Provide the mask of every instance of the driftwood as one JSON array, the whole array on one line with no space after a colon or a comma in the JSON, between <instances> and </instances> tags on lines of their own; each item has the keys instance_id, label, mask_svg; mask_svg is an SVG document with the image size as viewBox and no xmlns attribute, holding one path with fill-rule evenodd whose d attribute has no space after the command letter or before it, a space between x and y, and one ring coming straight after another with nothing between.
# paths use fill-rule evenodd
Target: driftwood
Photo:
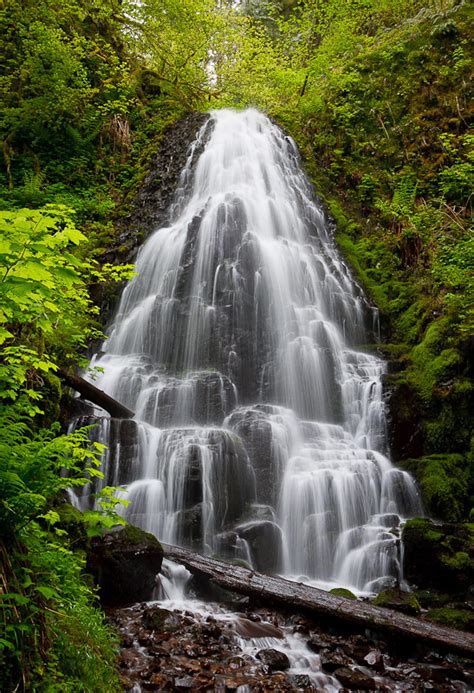
<instances>
[{"instance_id":1,"label":"driftwood","mask_svg":"<svg viewBox=\"0 0 474 693\"><path fill-rule=\"evenodd\" d=\"M258 599L263 602L271 602L315 613L376 631L381 631L398 639L409 638L428 646L474 657L474 639L472 634L451 629L364 602L356 601L334 595L322 590L278 577L265 575L251 570L199 555L188 550L164 544L165 557L182 564L194 574L205 576L215 583L223 587Z\"/></svg>"},{"instance_id":2,"label":"driftwood","mask_svg":"<svg viewBox=\"0 0 474 693\"><path fill-rule=\"evenodd\" d=\"M134 418L134 413L119 402L101 390L79 376L68 372L61 368L58 372L59 377L68 385L78 392L86 399L94 404L99 406L109 413L113 418Z\"/></svg>"}]
</instances>

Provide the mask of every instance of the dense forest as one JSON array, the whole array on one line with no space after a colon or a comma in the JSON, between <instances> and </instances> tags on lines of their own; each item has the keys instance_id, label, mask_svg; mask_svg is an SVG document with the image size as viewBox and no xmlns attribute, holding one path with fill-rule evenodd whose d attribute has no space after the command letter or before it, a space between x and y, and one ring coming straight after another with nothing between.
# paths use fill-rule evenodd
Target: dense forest
<instances>
[{"instance_id":1,"label":"dense forest","mask_svg":"<svg viewBox=\"0 0 474 693\"><path fill-rule=\"evenodd\" d=\"M472 571L474 474L473 413L474 241L472 230L474 151L472 81L472 6L461 0L142 0L5 0L0 6L1 65L0 160L0 529L2 625L0 640L0 686L3 690L120 691L116 662L116 636L99 609L95 589L84 570L87 539L120 522L113 490L105 487L95 509L79 519L65 500L68 487L82 487L99 474L100 449L83 430L66 436L71 397L60 376L87 366L89 344L100 341L105 325L104 307L133 272L132 258L120 237L156 151L173 125L189 112L252 107L263 110L297 142L305 169L333 222L336 241L361 286L381 312L383 336L380 348L391 365L385 384L390 393L392 452L395 462L413 474L419 484L426 514L447 524L444 532L425 531L424 520L410 520L408 529L432 548L449 581ZM432 616L449 625L467 627L473 614L463 608L439 609Z\"/></svg>"}]
</instances>

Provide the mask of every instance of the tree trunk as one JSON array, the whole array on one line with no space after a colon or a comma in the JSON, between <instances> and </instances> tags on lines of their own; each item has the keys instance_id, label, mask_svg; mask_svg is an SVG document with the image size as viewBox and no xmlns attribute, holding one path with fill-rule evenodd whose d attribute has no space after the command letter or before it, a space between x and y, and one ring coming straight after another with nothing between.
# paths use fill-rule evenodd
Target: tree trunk
<instances>
[{"instance_id":1,"label":"tree trunk","mask_svg":"<svg viewBox=\"0 0 474 693\"><path fill-rule=\"evenodd\" d=\"M377 607L370 604L336 596L322 590L278 577L261 574L248 569L203 556L184 549L168 545L163 545L166 557L184 565L194 574L203 575L222 587L256 598L260 601L270 602L319 614L376 631L382 631L398 638L410 638L431 647L474 656L474 638L471 634L447 628L384 608Z\"/></svg>"},{"instance_id":2,"label":"tree trunk","mask_svg":"<svg viewBox=\"0 0 474 693\"><path fill-rule=\"evenodd\" d=\"M64 382L82 395L86 399L102 408L115 418L134 418L134 413L116 400L111 397L101 390L79 376L70 373L59 368L58 375Z\"/></svg>"}]
</instances>

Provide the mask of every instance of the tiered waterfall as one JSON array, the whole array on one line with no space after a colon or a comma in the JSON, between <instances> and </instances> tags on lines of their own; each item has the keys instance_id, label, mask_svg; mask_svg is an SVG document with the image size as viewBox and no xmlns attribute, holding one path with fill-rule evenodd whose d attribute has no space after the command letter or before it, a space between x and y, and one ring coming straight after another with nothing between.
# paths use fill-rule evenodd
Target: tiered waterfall
<instances>
[{"instance_id":1,"label":"tiered waterfall","mask_svg":"<svg viewBox=\"0 0 474 693\"><path fill-rule=\"evenodd\" d=\"M96 434L109 446L104 458L105 484L119 484L130 505L124 512L128 520L152 532L166 542L249 562L256 568L323 583L335 583L371 591L400 576L398 531L400 520L420 512L418 495L409 474L394 467L387 457L386 417L382 386L385 363L363 344L375 341L378 314L367 303L337 251L322 212L302 172L294 143L259 111L215 111L197 135L172 206L169 225L154 232L139 251L135 276L124 289L110 335L91 365L104 369L94 383L136 413L134 422L102 418ZM79 501L85 507L89 501L87 493ZM205 144L198 157L196 147Z\"/></svg>"}]
</instances>

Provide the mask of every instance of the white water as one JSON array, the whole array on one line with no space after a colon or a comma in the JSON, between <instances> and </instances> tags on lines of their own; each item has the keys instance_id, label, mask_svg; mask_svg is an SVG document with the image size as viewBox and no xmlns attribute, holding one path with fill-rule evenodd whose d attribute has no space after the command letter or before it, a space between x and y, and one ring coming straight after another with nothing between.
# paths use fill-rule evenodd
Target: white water
<instances>
[{"instance_id":1,"label":"white water","mask_svg":"<svg viewBox=\"0 0 474 693\"><path fill-rule=\"evenodd\" d=\"M418 495L410 475L393 467L387 456L386 417L382 386L385 363L361 345L376 338L377 316L354 283L333 242L322 213L301 171L294 143L262 114L252 110L238 113L226 110L212 113L190 153L167 227L157 230L142 247L137 260L137 276L125 287L109 338L91 364L105 369L95 384L136 412L136 424L103 421L100 437L111 446L104 461L105 483L122 484L130 505L124 512L128 520L152 532L164 541L251 562L256 569L278 572L327 586L341 584L360 591L373 591L400 575L398 527L401 519L421 513ZM205 149L196 162L196 143L206 139Z\"/></svg>"}]
</instances>

